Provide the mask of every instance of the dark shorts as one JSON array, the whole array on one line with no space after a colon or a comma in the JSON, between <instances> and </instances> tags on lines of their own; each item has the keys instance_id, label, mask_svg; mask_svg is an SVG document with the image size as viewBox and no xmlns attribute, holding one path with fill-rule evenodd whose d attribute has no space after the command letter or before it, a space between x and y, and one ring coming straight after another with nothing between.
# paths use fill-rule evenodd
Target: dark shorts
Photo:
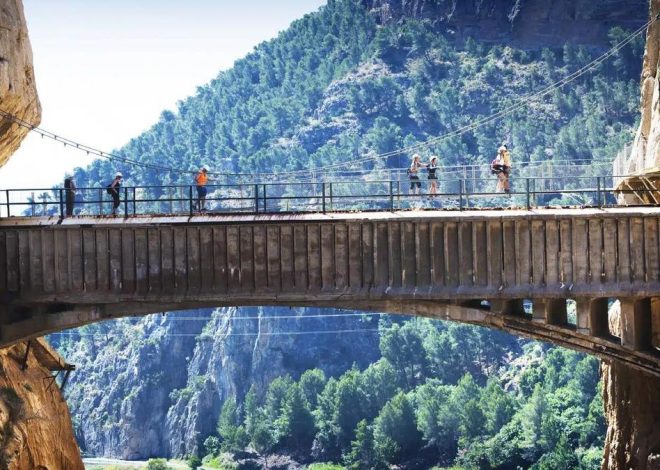
<instances>
[{"instance_id":1,"label":"dark shorts","mask_svg":"<svg viewBox=\"0 0 660 470\"><path fill-rule=\"evenodd\" d=\"M196 186L198 198L200 198L205 197L207 194L207 190L206 186Z\"/></svg>"},{"instance_id":2,"label":"dark shorts","mask_svg":"<svg viewBox=\"0 0 660 470\"><path fill-rule=\"evenodd\" d=\"M436 180L438 179L436 175L429 175L428 178L430 180Z\"/></svg>"},{"instance_id":3,"label":"dark shorts","mask_svg":"<svg viewBox=\"0 0 660 470\"><path fill-rule=\"evenodd\" d=\"M421 181L420 181L418 176L411 176L410 179L410 189L421 188Z\"/></svg>"}]
</instances>

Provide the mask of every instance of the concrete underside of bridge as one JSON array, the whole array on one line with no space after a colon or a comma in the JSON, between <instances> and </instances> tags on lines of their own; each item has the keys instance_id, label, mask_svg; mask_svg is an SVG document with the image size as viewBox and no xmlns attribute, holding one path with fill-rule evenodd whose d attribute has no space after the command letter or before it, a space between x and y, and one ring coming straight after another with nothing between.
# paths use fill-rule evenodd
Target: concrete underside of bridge
<instances>
[{"instance_id":1,"label":"concrete underside of bridge","mask_svg":"<svg viewBox=\"0 0 660 470\"><path fill-rule=\"evenodd\" d=\"M588 352L608 360L615 359L646 372L660 376L660 303L655 300L660 294L660 208L619 208L604 210L475 211L425 211L330 214L130 218L87 218L57 219L11 218L0 221L0 291L3 301L0 325L0 347L40 335L116 317L204 307L259 305L317 306L418 315L486 326ZM613 337L606 310L613 299L621 300L620 336ZM575 314L569 323L567 300L575 301Z\"/></svg>"}]
</instances>

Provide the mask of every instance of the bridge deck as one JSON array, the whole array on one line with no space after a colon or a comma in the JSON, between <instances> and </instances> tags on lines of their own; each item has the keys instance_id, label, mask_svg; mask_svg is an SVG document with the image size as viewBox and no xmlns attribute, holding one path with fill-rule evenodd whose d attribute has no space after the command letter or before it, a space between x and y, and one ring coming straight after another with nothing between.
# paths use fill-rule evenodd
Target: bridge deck
<instances>
[{"instance_id":1,"label":"bridge deck","mask_svg":"<svg viewBox=\"0 0 660 470\"><path fill-rule=\"evenodd\" d=\"M660 207L643 205L637 207L633 206L601 208L536 208L528 210L523 208L466 210L450 209L439 210L435 209L423 209L392 211L387 210L350 212L279 212L254 214L238 213L209 213L190 215L171 215L167 214L157 215L138 215L126 217L118 216L76 216L63 219L56 216L46 217L18 217L0 218L0 227L25 226L47 226L51 225L70 226L105 224L117 226L143 224L181 224L218 223L230 224L251 223L325 222L340 221L406 221L416 219L437 220L501 219L506 220L524 217L532 217L539 220L595 216L609 218L639 216L660 216Z\"/></svg>"},{"instance_id":2,"label":"bridge deck","mask_svg":"<svg viewBox=\"0 0 660 470\"><path fill-rule=\"evenodd\" d=\"M656 359L660 338L660 278L660 208L647 206L638 208L435 211L368 212L236 215L104 217L42 218L1 218L0 224L0 294L4 300L0 322L0 346L37 335L119 316L203 307L238 305L310 305L419 314L495 327L628 362L660 376L660 360ZM607 318L608 301L619 299L622 305L621 334L614 346ZM568 322L567 302L576 301L575 322ZM531 316L521 308L525 299L533 305Z\"/></svg>"}]
</instances>

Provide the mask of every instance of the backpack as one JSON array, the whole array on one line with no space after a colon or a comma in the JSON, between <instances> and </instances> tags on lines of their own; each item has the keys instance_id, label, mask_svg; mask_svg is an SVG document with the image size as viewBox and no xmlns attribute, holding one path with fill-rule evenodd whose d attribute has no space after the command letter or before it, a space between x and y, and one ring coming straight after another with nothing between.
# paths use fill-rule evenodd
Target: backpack
<instances>
[{"instance_id":1,"label":"backpack","mask_svg":"<svg viewBox=\"0 0 660 470\"><path fill-rule=\"evenodd\" d=\"M112 187L112 183L111 183L107 185L106 188L107 193L111 195L113 194L114 190Z\"/></svg>"}]
</instances>

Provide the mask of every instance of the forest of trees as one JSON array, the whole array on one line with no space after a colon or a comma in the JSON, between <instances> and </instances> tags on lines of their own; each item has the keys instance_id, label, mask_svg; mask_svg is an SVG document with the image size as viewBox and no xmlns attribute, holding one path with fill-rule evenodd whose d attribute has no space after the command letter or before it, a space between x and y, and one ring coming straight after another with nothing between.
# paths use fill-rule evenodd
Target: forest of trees
<instances>
[{"instance_id":1,"label":"forest of trees","mask_svg":"<svg viewBox=\"0 0 660 470\"><path fill-rule=\"evenodd\" d=\"M175 112L165 110L157 124L115 152L127 158L192 171L206 163L221 181L232 181L231 173L262 174L314 168L387 152L431 139L508 107L520 97L536 91L587 65L603 51L574 44L554 49L527 50L480 42L478 36L459 45L428 20L411 19L382 27L354 0L331 0L319 12L305 16L273 40L258 45L253 52L179 104ZM357 366L336 378L312 368L299 377L280 376L264 390L253 389L245 396L227 397L218 418L217 432L199 444L206 465L222 467L222 454L250 448L265 458L274 453L287 453L304 461L329 462L348 468L385 468L391 464L488 469L598 469L605 429L596 360L576 353L523 342L520 358L510 352L510 340L477 328L416 320L381 324L380 341L381 359L361 371ZM609 162L631 138L636 124L643 39L639 37L597 69L523 109L459 137L438 141L422 152L439 156L442 165L475 163L486 165L503 139L511 144L514 163L552 160L566 162ZM127 185L191 184L188 172L162 172L101 160L74 172L78 187L104 186L115 171L123 171ZM407 166L409 155L368 160L360 169ZM629 33L615 27L609 32L612 45Z\"/></svg>"},{"instance_id":2,"label":"forest of trees","mask_svg":"<svg viewBox=\"0 0 660 470\"><path fill-rule=\"evenodd\" d=\"M249 447L266 459L270 453L286 453L305 461L329 461L350 469L383 468L395 464L410 468L448 467L470 469L598 469L600 464L605 427L597 359L558 348L548 348L532 342L522 342L522 355L514 364L503 359L512 348L509 335L473 327L419 319L405 322L382 321L380 327L381 358L362 371L355 367L337 378L327 377L318 369L306 370L297 381L288 376L277 378L263 391L251 389L245 397L231 397L225 401L218 419L217 434L205 439L206 464L219 466L223 452L239 452Z\"/></svg>"},{"instance_id":3,"label":"forest of trees","mask_svg":"<svg viewBox=\"0 0 660 470\"><path fill-rule=\"evenodd\" d=\"M308 169L390 151L433 138L508 107L520 97L543 88L591 62L601 51L570 43L559 49L521 50L507 46L480 43L478 37L459 45L448 39L429 21L412 19L385 27L379 26L360 4L352 0L333 0L322 9L299 20L273 40L264 43L206 85L198 87L196 95L179 102L177 112L164 111L158 123L117 151L119 155L149 163L192 171L207 163L213 173L223 175L236 172L253 174ZM631 138L637 112L643 39L639 37L597 69L528 107L459 137L438 141L422 153L438 154L441 164L488 163L501 140L507 140L513 148L514 162L561 160L609 161ZM117 169L123 172L127 184L190 184L192 176L187 173L161 172L99 159L88 168L75 170L78 187L103 185ZM409 155L395 155L385 159L370 160L358 168L406 166ZM627 32L615 27L610 33L612 45L627 36Z\"/></svg>"}]
</instances>

